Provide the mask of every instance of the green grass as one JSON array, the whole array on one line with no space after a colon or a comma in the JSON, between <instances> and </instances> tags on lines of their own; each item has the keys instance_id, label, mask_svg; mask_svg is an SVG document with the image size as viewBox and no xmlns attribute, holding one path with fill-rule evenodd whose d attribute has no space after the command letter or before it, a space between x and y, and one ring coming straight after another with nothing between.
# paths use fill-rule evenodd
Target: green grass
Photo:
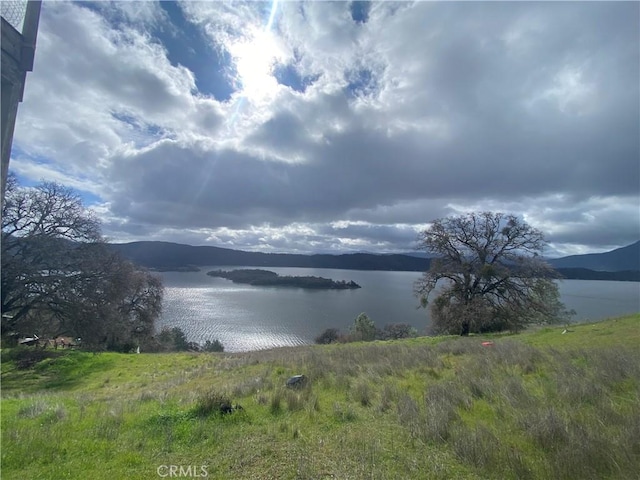
<instances>
[{"instance_id":1,"label":"green grass","mask_svg":"<svg viewBox=\"0 0 640 480\"><path fill-rule=\"evenodd\" d=\"M17 350L2 351L2 479L66 479L161 478L156 470L163 465L183 466L183 473L207 473L207 478L234 479L321 479L325 478L388 479L636 479L640 466L640 314L587 325L572 325L564 335L565 327L536 329L517 335L421 338L398 341L298 347L240 354L130 354L70 352L40 360L25 369L25 354ZM303 373L310 379L304 387L294 391L284 386L288 376ZM480 345L486 338L494 341L492 348ZM224 414L228 404L243 407Z\"/></svg>"}]
</instances>

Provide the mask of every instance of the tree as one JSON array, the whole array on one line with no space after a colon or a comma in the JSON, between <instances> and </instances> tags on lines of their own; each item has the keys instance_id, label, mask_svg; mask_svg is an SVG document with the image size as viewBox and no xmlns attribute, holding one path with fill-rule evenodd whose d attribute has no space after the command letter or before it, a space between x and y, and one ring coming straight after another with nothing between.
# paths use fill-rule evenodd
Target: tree
<instances>
[{"instance_id":1,"label":"tree","mask_svg":"<svg viewBox=\"0 0 640 480\"><path fill-rule=\"evenodd\" d=\"M199 343L187 340L186 333L179 327L174 327L170 328L165 326L155 338L157 345L151 350L172 351L191 351L196 352L203 351L203 347ZM225 349L217 339L213 343L207 340L204 351L222 351ZM214 348L222 348L220 349L212 349Z\"/></svg>"},{"instance_id":2,"label":"tree","mask_svg":"<svg viewBox=\"0 0 640 480\"><path fill-rule=\"evenodd\" d=\"M329 344L337 342L339 337L339 333L338 329L334 328L328 328L315 338L315 344Z\"/></svg>"},{"instance_id":3,"label":"tree","mask_svg":"<svg viewBox=\"0 0 640 480\"><path fill-rule=\"evenodd\" d=\"M140 269L105 248L101 253L96 255L97 260L92 268L93 278L85 284L87 288L76 296L74 304L66 310L66 319L75 321L71 329L78 332L83 331L85 336L89 335L89 344L94 345L105 344L107 348L128 351L139 345L147 350L155 329L155 321L161 313L163 290L161 280L148 272Z\"/></svg>"},{"instance_id":4,"label":"tree","mask_svg":"<svg viewBox=\"0 0 640 480\"><path fill-rule=\"evenodd\" d=\"M377 330L374 322L369 318L367 314L363 312L357 316L351 329L351 332L357 336L359 340L370 341L374 340L377 334Z\"/></svg>"},{"instance_id":5,"label":"tree","mask_svg":"<svg viewBox=\"0 0 640 480\"><path fill-rule=\"evenodd\" d=\"M223 352L224 350L224 346L220 340L216 339L212 340L214 341L208 340L207 339L204 345L203 344L202 350L206 352Z\"/></svg>"},{"instance_id":6,"label":"tree","mask_svg":"<svg viewBox=\"0 0 640 480\"><path fill-rule=\"evenodd\" d=\"M427 306L430 295L435 292L437 296L431 306L433 333L454 333L464 335L474 332L508 330L517 331L532 323L558 322L568 314L559 299L558 287L553 280L559 276L540 256L546 244L542 233L517 217L500 213L484 212L451 217L435 220L419 237L419 248L435 256L431 261L430 268L415 285L415 293L420 298L423 308Z\"/></svg>"},{"instance_id":7,"label":"tree","mask_svg":"<svg viewBox=\"0 0 640 480\"><path fill-rule=\"evenodd\" d=\"M33 331L37 328L41 336L66 335L83 338L83 345L96 348L144 342L153 333L154 323L161 310L163 288L159 279L139 269L110 250L102 239L99 222L84 207L79 196L69 189L56 183L45 182L33 188L19 188L14 176L10 175L2 211L2 262L1 281L2 333Z\"/></svg>"},{"instance_id":8,"label":"tree","mask_svg":"<svg viewBox=\"0 0 640 480\"><path fill-rule=\"evenodd\" d=\"M416 329L410 325L406 323L396 323L392 324L386 324L380 334L381 340L395 340L400 339L411 338L416 337L418 333Z\"/></svg>"}]
</instances>

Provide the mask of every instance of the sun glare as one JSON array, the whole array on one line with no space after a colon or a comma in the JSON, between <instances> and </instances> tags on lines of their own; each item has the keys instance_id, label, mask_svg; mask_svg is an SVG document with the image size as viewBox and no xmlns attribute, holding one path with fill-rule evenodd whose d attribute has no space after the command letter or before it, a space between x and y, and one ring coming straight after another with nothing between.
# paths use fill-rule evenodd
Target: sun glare
<instances>
[{"instance_id":1,"label":"sun glare","mask_svg":"<svg viewBox=\"0 0 640 480\"><path fill-rule=\"evenodd\" d=\"M277 90L278 83L273 74L274 65L284 58L284 53L273 34L269 31L255 29L242 41L232 46L230 52L234 60L243 95L252 101L261 100L269 97Z\"/></svg>"}]
</instances>

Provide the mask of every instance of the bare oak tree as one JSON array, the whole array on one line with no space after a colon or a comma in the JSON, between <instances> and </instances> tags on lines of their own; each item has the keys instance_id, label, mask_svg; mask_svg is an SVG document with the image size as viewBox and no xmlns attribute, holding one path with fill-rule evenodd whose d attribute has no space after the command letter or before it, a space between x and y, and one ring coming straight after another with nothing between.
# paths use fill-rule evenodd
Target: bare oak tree
<instances>
[{"instance_id":1,"label":"bare oak tree","mask_svg":"<svg viewBox=\"0 0 640 480\"><path fill-rule=\"evenodd\" d=\"M30 331L36 329L43 335L68 335L83 338L83 343L98 348L131 342L139 343L144 337L153 335L153 325L160 312L162 297L162 283L147 272L141 271L109 249L102 237L98 220L85 209L79 196L70 189L56 183L46 182L32 188L19 188L14 176L9 176L2 212L2 262L1 281L2 333Z\"/></svg>"},{"instance_id":2,"label":"bare oak tree","mask_svg":"<svg viewBox=\"0 0 640 480\"><path fill-rule=\"evenodd\" d=\"M431 294L437 294L431 306L433 332L467 335L472 332L507 330L517 331L532 323L557 322L568 314L560 301L557 285L553 280L559 276L540 256L546 244L542 233L516 217L500 213L484 212L451 217L435 220L419 237L419 248L434 256L429 269L414 286L415 293L420 298L422 307L427 307Z\"/></svg>"}]
</instances>

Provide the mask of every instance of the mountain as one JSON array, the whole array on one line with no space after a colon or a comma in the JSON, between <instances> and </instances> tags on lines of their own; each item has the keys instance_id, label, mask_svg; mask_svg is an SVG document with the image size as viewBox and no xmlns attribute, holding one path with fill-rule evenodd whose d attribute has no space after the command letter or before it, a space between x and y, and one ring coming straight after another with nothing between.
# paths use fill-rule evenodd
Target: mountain
<instances>
[{"instance_id":1,"label":"mountain","mask_svg":"<svg viewBox=\"0 0 640 480\"><path fill-rule=\"evenodd\" d=\"M133 262L149 268L176 268L190 265L201 266L222 266L226 265L243 266L288 267L323 268L362 270L417 271L427 271L430 263L428 259L411 257L399 254L388 254L382 255L362 253L344 254L339 255L321 254L311 255L249 252L209 246L193 246L164 242L152 242L145 241L123 244L111 244L112 248Z\"/></svg>"},{"instance_id":2,"label":"mountain","mask_svg":"<svg viewBox=\"0 0 640 480\"><path fill-rule=\"evenodd\" d=\"M636 271L640 270L640 241L633 244L607 252L594 254L575 255L554 259L548 260L549 263L556 268L579 268L600 271L616 272L623 271Z\"/></svg>"},{"instance_id":3,"label":"mountain","mask_svg":"<svg viewBox=\"0 0 640 480\"><path fill-rule=\"evenodd\" d=\"M603 280L626 281L631 281L640 282L640 271L636 270L614 271L616 272L606 271L597 271L584 268L556 268L556 269L564 279L593 280Z\"/></svg>"},{"instance_id":4,"label":"mountain","mask_svg":"<svg viewBox=\"0 0 640 480\"><path fill-rule=\"evenodd\" d=\"M428 270L431 259L407 254L382 254L360 253L335 255L325 254L311 255L249 252L209 246L193 246L167 242L143 241L123 244L110 244L111 248L135 263L150 268L165 270L176 270L191 266L234 266L327 268L357 270L411 271L422 272ZM567 279L610 280L640 281L640 241L631 245L605 253L569 256L548 261Z\"/></svg>"}]
</instances>

